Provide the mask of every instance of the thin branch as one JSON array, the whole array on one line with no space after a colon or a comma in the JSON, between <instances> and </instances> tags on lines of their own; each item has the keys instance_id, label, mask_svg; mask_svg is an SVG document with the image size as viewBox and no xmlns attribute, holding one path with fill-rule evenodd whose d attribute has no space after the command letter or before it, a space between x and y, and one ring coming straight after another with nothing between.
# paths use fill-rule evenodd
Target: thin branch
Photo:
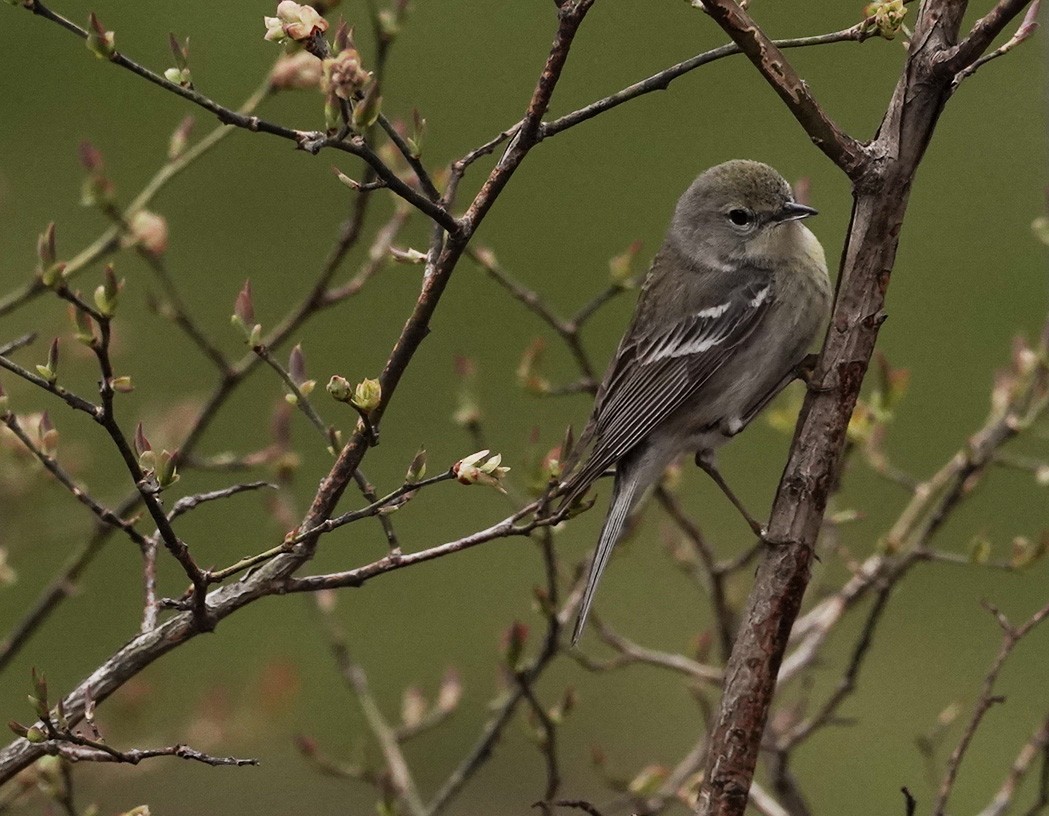
<instances>
[{"instance_id":1,"label":"thin branch","mask_svg":"<svg viewBox=\"0 0 1049 816\"><path fill-rule=\"evenodd\" d=\"M491 526L461 538L416 552L403 554L397 557L387 556L367 565L343 572L286 578L282 586L282 592L313 592L323 589L360 586L372 577L465 550L495 539L530 535L533 531L542 527L554 526L563 520L559 515L534 519L518 524L520 520L535 510L536 502Z\"/></svg>"},{"instance_id":2,"label":"thin branch","mask_svg":"<svg viewBox=\"0 0 1049 816\"><path fill-rule=\"evenodd\" d=\"M401 180L357 134L345 139L328 136L322 132L298 130L274 123L254 115L245 115L223 106L192 88L171 82L118 52L114 52L109 61L158 86L203 108L217 116L222 123L254 132L262 132L292 141L301 149L314 155L327 147L349 153L362 159L371 167L390 190L414 206L452 234L459 233L460 225L448 211ZM35 14L58 24L86 41L88 32L45 6L38 0L30 0L25 7Z\"/></svg>"},{"instance_id":3,"label":"thin branch","mask_svg":"<svg viewBox=\"0 0 1049 816\"><path fill-rule=\"evenodd\" d=\"M492 715L484 727L480 736L466 756L447 777L426 807L424 816L439 816L466 784L489 758L520 703L525 699L525 693L519 681L501 697ZM533 683L545 669L558 651L558 645L548 637L536 656L517 672L528 683ZM568 597L557 614L557 627L562 628L577 606L581 597L581 588Z\"/></svg>"},{"instance_id":4,"label":"thin branch","mask_svg":"<svg viewBox=\"0 0 1049 816\"><path fill-rule=\"evenodd\" d=\"M635 664L650 665L669 670L704 684L719 687L723 680L723 673L720 669L703 664L679 654L655 650L639 645L617 633L595 615L594 619L597 632L601 639L618 654L612 661L598 662L588 657L577 648L568 653L589 671L605 671Z\"/></svg>"},{"instance_id":5,"label":"thin branch","mask_svg":"<svg viewBox=\"0 0 1049 816\"><path fill-rule=\"evenodd\" d=\"M168 183L235 130L221 125L186 149L182 154L163 165L122 213L122 221L127 222L139 211L148 205L152 200ZM97 239L64 264L63 279L66 283L101 259L119 248L121 231L119 226L114 225L101 234ZM0 318L49 290L39 277L34 277L30 282L0 298ZM237 110L244 115L251 114L272 90L267 78Z\"/></svg>"},{"instance_id":6,"label":"thin branch","mask_svg":"<svg viewBox=\"0 0 1049 816\"><path fill-rule=\"evenodd\" d=\"M248 483L236 484L225 488L183 497L176 501L168 515L169 520L173 520L205 503L228 498L239 493L267 488L272 489L278 489L276 485L263 481L257 481Z\"/></svg>"},{"instance_id":7,"label":"thin branch","mask_svg":"<svg viewBox=\"0 0 1049 816\"><path fill-rule=\"evenodd\" d=\"M1003 816L1012 805L1017 791L1036 760L1042 756L1044 765L1049 765L1049 716L1035 730L1030 739L1024 744L1009 770L1008 774L990 804L981 811L977 816ZM1044 805L1049 802L1043 785L1039 804Z\"/></svg>"},{"instance_id":8,"label":"thin branch","mask_svg":"<svg viewBox=\"0 0 1049 816\"><path fill-rule=\"evenodd\" d=\"M655 495L663 508L692 545L699 558L702 568L702 577L705 581L710 600L722 658L726 660L731 652L736 623L734 613L728 601L725 589L725 573L719 566L713 552L699 528L687 515L675 495L662 486L658 486Z\"/></svg>"},{"instance_id":9,"label":"thin branch","mask_svg":"<svg viewBox=\"0 0 1049 816\"><path fill-rule=\"evenodd\" d=\"M277 361L265 345L260 344L252 347L252 351L276 372L289 390L292 397L294 406L299 409L321 435L330 450L334 453L339 448L338 433L334 426L326 424L307 397L286 368Z\"/></svg>"},{"instance_id":10,"label":"thin branch","mask_svg":"<svg viewBox=\"0 0 1049 816\"><path fill-rule=\"evenodd\" d=\"M103 741L88 738L74 732L54 728L51 737L41 745L44 753L55 756L59 756L71 762L85 761L94 763L107 762L136 765L144 760L162 757L174 757L198 762L211 766L231 766L235 767L258 766L259 760L252 758L222 757L210 755L181 744L155 749L133 749L121 751L113 748Z\"/></svg>"},{"instance_id":11,"label":"thin branch","mask_svg":"<svg viewBox=\"0 0 1049 816\"><path fill-rule=\"evenodd\" d=\"M993 9L975 23L967 37L952 48L944 51L936 60L937 67L954 76L973 66L994 40L1016 16L1030 4L1033 0L998 0Z\"/></svg>"},{"instance_id":12,"label":"thin branch","mask_svg":"<svg viewBox=\"0 0 1049 816\"><path fill-rule=\"evenodd\" d=\"M557 738L556 726L553 720L535 695L529 678L523 674L514 672L514 679L537 721L542 732L539 747L545 763L546 773L546 783L543 799L536 804L548 811L550 802L556 795L561 785L561 781L557 750Z\"/></svg>"},{"instance_id":13,"label":"thin branch","mask_svg":"<svg viewBox=\"0 0 1049 816\"><path fill-rule=\"evenodd\" d=\"M334 622L330 615L326 615L329 643L342 677L357 699L369 728L377 740L389 773L395 794L412 816L422 816L425 808L396 735L395 729L388 724L370 690L364 669L351 657L344 635Z\"/></svg>"},{"instance_id":14,"label":"thin branch","mask_svg":"<svg viewBox=\"0 0 1049 816\"><path fill-rule=\"evenodd\" d=\"M296 545L310 538L333 530L350 523L379 514L409 494L413 494L418 490L454 478L453 471L449 470L417 482L407 482L385 496L372 500L370 504L363 508L345 513L337 517L328 519L314 527L302 531L288 538L285 543L289 545Z\"/></svg>"},{"instance_id":15,"label":"thin branch","mask_svg":"<svg viewBox=\"0 0 1049 816\"><path fill-rule=\"evenodd\" d=\"M580 371L588 381L593 382L596 376L592 365L579 337L579 327L577 322L564 320L555 313L540 294L511 278L490 250L470 248L467 252L468 256L483 269L513 297L536 315L559 335L569 350Z\"/></svg>"},{"instance_id":16,"label":"thin branch","mask_svg":"<svg viewBox=\"0 0 1049 816\"><path fill-rule=\"evenodd\" d=\"M653 92L666 90L672 81L698 68L729 56L744 53L739 45L731 43L699 54L656 73L617 92L544 124L542 130L543 137L548 138L633 99ZM780 49L803 48L845 42L862 42L876 35L876 30L871 26L870 18L848 28L820 35L795 38L772 40L772 44Z\"/></svg>"},{"instance_id":17,"label":"thin branch","mask_svg":"<svg viewBox=\"0 0 1049 816\"><path fill-rule=\"evenodd\" d=\"M69 556L66 562L0 644L0 673L6 668L21 648L61 602L75 593L78 581L92 561L102 550L113 528L110 524L99 521L91 536L74 552ZM141 499L137 492L115 508L113 513L120 518L133 511Z\"/></svg>"},{"instance_id":18,"label":"thin branch","mask_svg":"<svg viewBox=\"0 0 1049 816\"><path fill-rule=\"evenodd\" d=\"M745 10L732 0L702 0L703 7L755 66L780 97L816 146L821 150L851 178L856 179L867 169L869 159L863 146L845 132L829 117L816 100L806 84L780 50L765 34Z\"/></svg>"},{"instance_id":19,"label":"thin branch","mask_svg":"<svg viewBox=\"0 0 1049 816\"><path fill-rule=\"evenodd\" d=\"M126 520L94 499L89 493L77 484L71 475L62 468L55 457L45 452L40 446L36 445L22 427L13 413L0 416L0 420L22 443L45 468L82 504L88 508L101 524L120 529L139 547L144 547L148 544L146 538L134 528L134 522Z\"/></svg>"},{"instance_id":20,"label":"thin branch","mask_svg":"<svg viewBox=\"0 0 1049 816\"><path fill-rule=\"evenodd\" d=\"M832 721L834 715L841 704L855 689L860 670L872 644L874 633L881 619L892 589L892 584L886 584L879 591L877 595L854 647L850 660L838 685L816 714L799 723L776 739L777 752L785 753L791 750L816 730Z\"/></svg>"},{"instance_id":21,"label":"thin branch","mask_svg":"<svg viewBox=\"0 0 1049 816\"><path fill-rule=\"evenodd\" d=\"M12 373L43 390L48 392L59 398L72 408L86 413L96 421L101 422L102 409L98 406L57 384L27 370L5 356L0 355L0 368L6 369Z\"/></svg>"},{"instance_id":22,"label":"thin branch","mask_svg":"<svg viewBox=\"0 0 1049 816\"><path fill-rule=\"evenodd\" d=\"M933 809L934 816L943 816L956 781L959 768L975 734L988 710L996 703L1001 702L1005 699L994 694L994 687L1001 670L1010 654L1021 640L1049 616L1049 604L1045 605L1020 626L1013 626L997 608L986 603L988 609L996 619L1003 631L1002 643L984 679L974 710L958 744L948 760Z\"/></svg>"},{"instance_id":23,"label":"thin branch","mask_svg":"<svg viewBox=\"0 0 1049 816\"><path fill-rule=\"evenodd\" d=\"M1038 27L1037 18L1040 0L1034 0L1030 5L1026 14L1018 29L1008 41L993 51L982 56L957 73L952 81L952 91L956 90L960 83L969 77L986 64L1006 54L1030 38Z\"/></svg>"},{"instance_id":24,"label":"thin branch","mask_svg":"<svg viewBox=\"0 0 1049 816\"><path fill-rule=\"evenodd\" d=\"M16 351L33 343L38 335L34 332L31 332L0 346L0 356L7 356Z\"/></svg>"}]
</instances>

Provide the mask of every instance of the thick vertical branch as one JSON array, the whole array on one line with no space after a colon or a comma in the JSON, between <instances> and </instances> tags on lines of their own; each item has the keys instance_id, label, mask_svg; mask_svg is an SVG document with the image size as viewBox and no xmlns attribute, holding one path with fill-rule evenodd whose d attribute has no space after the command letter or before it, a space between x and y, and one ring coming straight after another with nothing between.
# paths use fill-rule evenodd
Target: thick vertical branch
<instances>
[{"instance_id":1,"label":"thick vertical branch","mask_svg":"<svg viewBox=\"0 0 1049 816\"><path fill-rule=\"evenodd\" d=\"M935 56L955 44L965 2L929 2L924 5L916 25L909 57L865 166L854 172L854 205L847 241L843 252L835 309L815 375L818 387L810 391L801 415L788 462L776 496L769 525L770 539L781 544L769 547L757 573L727 670L721 709L710 739L707 768L698 813L738 816L744 812L780 664L809 579L812 554L845 441L845 435L884 315L882 310L914 175L949 94L950 77L935 69Z\"/></svg>"}]
</instances>

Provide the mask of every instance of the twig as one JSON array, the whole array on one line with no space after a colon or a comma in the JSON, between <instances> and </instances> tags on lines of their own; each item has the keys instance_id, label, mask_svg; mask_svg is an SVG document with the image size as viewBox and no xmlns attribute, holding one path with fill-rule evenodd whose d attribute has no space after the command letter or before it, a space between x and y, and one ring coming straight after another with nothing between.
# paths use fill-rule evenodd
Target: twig
<instances>
[{"instance_id":1,"label":"twig","mask_svg":"<svg viewBox=\"0 0 1049 816\"><path fill-rule=\"evenodd\" d=\"M855 645L850 660L838 685L816 714L796 725L776 739L776 750L782 754L790 751L819 728L829 723L842 702L854 691L859 673L873 640L873 636L891 593L892 585L886 584L880 588Z\"/></svg>"},{"instance_id":2,"label":"twig","mask_svg":"<svg viewBox=\"0 0 1049 816\"><path fill-rule=\"evenodd\" d=\"M125 223L137 212L145 207L169 182L234 131L224 125L220 125L176 158L170 160L161 167L123 212L122 218ZM63 279L68 282L102 258L119 249L121 229L114 225L101 234L97 239L64 264ZM42 294L48 289L39 277L34 277L30 282L0 298L0 318ZM239 112L246 115L251 114L272 90L267 79L240 107Z\"/></svg>"},{"instance_id":3,"label":"twig","mask_svg":"<svg viewBox=\"0 0 1049 816\"><path fill-rule=\"evenodd\" d=\"M298 148L315 155L327 146L362 158L387 185L389 189L438 223L451 234L459 233L460 225L449 212L402 181L378 156L361 137L355 135L345 139L328 137L322 132L298 130L274 123L254 115L248 116L223 106L192 88L172 82L118 52L114 52L109 61L215 114L222 123L254 132L262 132L293 141ZM37 15L56 23L83 39L87 38L88 32L45 6L38 0L31 0L25 7Z\"/></svg>"},{"instance_id":4,"label":"twig","mask_svg":"<svg viewBox=\"0 0 1049 816\"><path fill-rule=\"evenodd\" d=\"M735 626L735 617L725 594L724 578L727 572L719 566L711 549L702 533L692 520L687 516L676 497L663 486L658 486L655 495L663 508L692 545L703 567L702 573L710 599L722 658L726 660L731 652Z\"/></svg>"},{"instance_id":5,"label":"twig","mask_svg":"<svg viewBox=\"0 0 1049 816\"><path fill-rule=\"evenodd\" d=\"M379 512L377 515L386 538L390 554L396 557L401 551L397 534L387 513ZM354 479L363 497L373 504L380 501L374 487L359 468L354 474Z\"/></svg>"},{"instance_id":6,"label":"twig","mask_svg":"<svg viewBox=\"0 0 1049 816\"><path fill-rule=\"evenodd\" d=\"M86 569L103 548L112 530L112 525L99 521L91 536L74 552L69 556L66 562L56 575L42 591L36 600L13 627L0 645L0 673L4 670L30 637L64 599L75 593L77 583ZM140 500L137 492L114 509L114 515L121 518L134 509Z\"/></svg>"},{"instance_id":7,"label":"twig","mask_svg":"<svg viewBox=\"0 0 1049 816\"><path fill-rule=\"evenodd\" d=\"M1001 645L984 679L980 693L969 721L958 744L948 760L933 809L934 816L943 816L955 783L960 765L986 713L995 704L1005 699L994 695L994 685L1005 662L1016 646L1027 634L1049 616L1049 603L1035 613L1021 626L1013 626L998 609L988 603L984 605L997 620L1003 632Z\"/></svg>"},{"instance_id":8,"label":"twig","mask_svg":"<svg viewBox=\"0 0 1049 816\"><path fill-rule=\"evenodd\" d=\"M35 332L31 332L0 346L0 356L6 356L16 351L33 343L37 336Z\"/></svg>"},{"instance_id":9,"label":"twig","mask_svg":"<svg viewBox=\"0 0 1049 816\"><path fill-rule=\"evenodd\" d=\"M288 388L294 400L294 404L307 418L320 434L333 454L339 449L338 434L334 426L326 424L320 416L306 395L302 391L287 369L276 360L265 345L260 344L252 347L253 352L276 372L280 378Z\"/></svg>"},{"instance_id":10,"label":"twig","mask_svg":"<svg viewBox=\"0 0 1049 816\"><path fill-rule=\"evenodd\" d=\"M729 56L744 53L739 45L731 43L702 53L667 68L649 77L575 111L543 124L542 133L544 138L548 138L615 107L649 93L666 90L672 81L698 68ZM848 28L820 35L771 41L778 49L802 48L844 42L862 42L875 35L868 19Z\"/></svg>"},{"instance_id":11,"label":"twig","mask_svg":"<svg viewBox=\"0 0 1049 816\"><path fill-rule=\"evenodd\" d=\"M351 657L344 634L336 625L331 615L325 615L330 647L337 663L342 677L357 699L369 728L378 742L388 770L395 794L413 816L422 816L425 808L401 748L394 728L388 724L370 690L364 669Z\"/></svg>"},{"instance_id":12,"label":"twig","mask_svg":"<svg viewBox=\"0 0 1049 816\"><path fill-rule=\"evenodd\" d=\"M475 744L465 757L447 777L426 807L424 816L439 816L491 755L495 746L525 695L520 683L516 683L502 697ZM557 652L557 648L548 637L538 654L517 672L530 684L544 671ZM565 601L558 613L558 626L562 627L578 604L582 592L577 591Z\"/></svg>"},{"instance_id":13,"label":"twig","mask_svg":"<svg viewBox=\"0 0 1049 816\"><path fill-rule=\"evenodd\" d=\"M782 52L765 34L749 14L732 0L702 0L703 6L713 18L751 61L776 92L817 147L821 150L851 178L858 178L868 167L867 156L862 145L842 130L825 112Z\"/></svg>"},{"instance_id":14,"label":"twig","mask_svg":"<svg viewBox=\"0 0 1049 816\"><path fill-rule=\"evenodd\" d=\"M951 74L952 78L974 64L995 39L1005 28L1032 0L998 0L993 9L977 21L966 38L950 49L945 49L936 59L937 67Z\"/></svg>"},{"instance_id":15,"label":"twig","mask_svg":"<svg viewBox=\"0 0 1049 816\"><path fill-rule=\"evenodd\" d=\"M548 803L555 797L561 785L560 770L558 761L555 723L535 695L528 677L520 673L514 672L514 680L537 720L542 731L539 746L545 763L546 773L546 783L543 800L535 803L549 813Z\"/></svg>"},{"instance_id":16,"label":"twig","mask_svg":"<svg viewBox=\"0 0 1049 816\"><path fill-rule=\"evenodd\" d=\"M72 408L86 413L100 423L102 408L59 385L31 372L4 356L0 355L0 368L6 369L21 378L61 399Z\"/></svg>"},{"instance_id":17,"label":"twig","mask_svg":"<svg viewBox=\"0 0 1049 816\"><path fill-rule=\"evenodd\" d=\"M56 479L61 484L82 504L88 508L101 523L121 530L139 547L145 547L147 543L146 538L134 528L134 522L126 520L94 499L87 491L77 485L73 477L62 468L55 457L47 453L35 444L19 423L16 416L11 412L0 416L0 420Z\"/></svg>"},{"instance_id":18,"label":"twig","mask_svg":"<svg viewBox=\"0 0 1049 816\"><path fill-rule=\"evenodd\" d=\"M1030 739L1024 744L1009 770L1008 774L991 802L977 816L1002 816L1011 806L1020 785L1030 770L1036 759L1041 756L1043 760L1043 768L1049 767L1049 716L1035 729ZM1049 797L1046 796L1046 786L1042 784L1039 800L1034 806L1049 804Z\"/></svg>"},{"instance_id":19,"label":"twig","mask_svg":"<svg viewBox=\"0 0 1049 816\"><path fill-rule=\"evenodd\" d=\"M449 470L417 482L407 482L385 496L372 500L370 504L363 508L345 513L337 517L328 519L314 527L308 529L288 538L285 543L289 545L296 545L311 537L328 532L350 523L378 514L401 498L422 488L454 478L454 474Z\"/></svg>"},{"instance_id":20,"label":"twig","mask_svg":"<svg viewBox=\"0 0 1049 816\"><path fill-rule=\"evenodd\" d=\"M617 658L604 662L596 662L577 649L568 653L589 671L605 671L635 664L650 665L670 670L683 675L701 683L719 687L723 679L722 670L697 662L679 654L658 651L641 646L618 634L599 618L594 616L597 632L602 640L617 653Z\"/></svg>"},{"instance_id":21,"label":"twig","mask_svg":"<svg viewBox=\"0 0 1049 816\"><path fill-rule=\"evenodd\" d=\"M169 520L173 520L205 503L218 500L224 499L243 492L252 491L265 488L277 489L277 485L263 481L256 481L248 483L236 484L225 488L183 497L176 501L168 515Z\"/></svg>"},{"instance_id":22,"label":"twig","mask_svg":"<svg viewBox=\"0 0 1049 816\"><path fill-rule=\"evenodd\" d=\"M1033 0L1020 26L1011 38L1001 46L977 59L957 73L952 81L952 91L956 91L961 82L971 76L985 64L1006 54L1030 38L1038 26L1037 17L1039 6L1039 0Z\"/></svg>"},{"instance_id":23,"label":"twig","mask_svg":"<svg viewBox=\"0 0 1049 816\"><path fill-rule=\"evenodd\" d=\"M231 766L235 767L258 766L259 760L252 758L222 757L210 755L181 744L155 749L132 749L120 752L103 742L93 740L71 732L57 732L55 736L42 744L42 752L55 756L59 756L71 762L87 761L92 762L110 762L136 765L145 760L160 757L174 757L198 762L211 766Z\"/></svg>"},{"instance_id":24,"label":"twig","mask_svg":"<svg viewBox=\"0 0 1049 816\"><path fill-rule=\"evenodd\" d=\"M537 292L512 279L490 250L470 248L467 253L471 259L487 272L490 277L502 286L517 300L536 315L558 334L568 348L580 371L586 379L592 382L596 375L592 365L580 341L578 323L560 318L546 303L543 297Z\"/></svg>"}]
</instances>

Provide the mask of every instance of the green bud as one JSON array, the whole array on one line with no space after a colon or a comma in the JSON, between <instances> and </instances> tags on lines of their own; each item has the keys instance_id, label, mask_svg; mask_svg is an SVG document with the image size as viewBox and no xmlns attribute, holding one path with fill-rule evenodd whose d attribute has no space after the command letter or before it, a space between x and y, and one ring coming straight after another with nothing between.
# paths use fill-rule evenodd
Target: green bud
<instances>
[{"instance_id":1,"label":"green bud","mask_svg":"<svg viewBox=\"0 0 1049 816\"><path fill-rule=\"evenodd\" d=\"M907 12L902 0L876 0L865 7L864 12L874 30L882 37L889 40L893 39L903 25L903 20Z\"/></svg>"},{"instance_id":2,"label":"green bud","mask_svg":"<svg viewBox=\"0 0 1049 816\"><path fill-rule=\"evenodd\" d=\"M58 367L59 361L59 340L56 336L52 341L50 345L46 364L42 365L36 365L35 367L40 376L47 381L50 385L54 385L57 380Z\"/></svg>"},{"instance_id":3,"label":"green bud","mask_svg":"<svg viewBox=\"0 0 1049 816\"><path fill-rule=\"evenodd\" d=\"M28 733L28 728L14 720L8 721L8 728L19 737L26 738Z\"/></svg>"},{"instance_id":4,"label":"green bud","mask_svg":"<svg viewBox=\"0 0 1049 816\"><path fill-rule=\"evenodd\" d=\"M405 480L406 483L416 483L425 477L427 462L427 454L424 446L420 448L413 458L406 473Z\"/></svg>"},{"instance_id":5,"label":"green bud","mask_svg":"<svg viewBox=\"0 0 1049 816\"><path fill-rule=\"evenodd\" d=\"M92 322L87 313L74 304L69 304L68 311L74 332L74 336L77 341L89 346L93 344L95 340L94 330Z\"/></svg>"},{"instance_id":6,"label":"green bud","mask_svg":"<svg viewBox=\"0 0 1049 816\"><path fill-rule=\"evenodd\" d=\"M163 74L168 81L185 87L191 85L191 74L188 63L188 52L189 42L188 37L184 42L180 42L173 33L169 35L169 43L176 67L167 69Z\"/></svg>"},{"instance_id":7,"label":"green bud","mask_svg":"<svg viewBox=\"0 0 1049 816\"><path fill-rule=\"evenodd\" d=\"M39 718L47 718L49 715L49 711L46 703L34 695L30 694L27 698L29 702L34 709Z\"/></svg>"},{"instance_id":8,"label":"green bud","mask_svg":"<svg viewBox=\"0 0 1049 816\"><path fill-rule=\"evenodd\" d=\"M50 418L49 412L45 410L40 416L38 423L37 430L38 443L42 452L46 455L52 456L57 450L59 435Z\"/></svg>"},{"instance_id":9,"label":"green bud","mask_svg":"<svg viewBox=\"0 0 1049 816\"><path fill-rule=\"evenodd\" d=\"M377 121L381 111L382 98L379 92L378 82L373 80L366 89L363 98L354 107L352 119L354 129L360 132L372 126Z\"/></svg>"},{"instance_id":10,"label":"green bud","mask_svg":"<svg viewBox=\"0 0 1049 816\"><path fill-rule=\"evenodd\" d=\"M55 229L55 222L50 222L44 232L38 237L37 252L41 263L41 267L45 269L55 263L57 256L56 250Z\"/></svg>"},{"instance_id":11,"label":"green bud","mask_svg":"<svg viewBox=\"0 0 1049 816\"><path fill-rule=\"evenodd\" d=\"M124 285L124 280L117 281L112 263L105 266L104 283L96 289L94 295L94 300L96 307L101 314L107 317L113 316L119 301L119 295Z\"/></svg>"},{"instance_id":12,"label":"green bud","mask_svg":"<svg viewBox=\"0 0 1049 816\"><path fill-rule=\"evenodd\" d=\"M992 551L992 546L991 542L985 534L978 534L971 540L969 548L969 559L971 563L979 565L986 564L990 558Z\"/></svg>"},{"instance_id":13,"label":"green bud","mask_svg":"<svg viewBox=\"0 0 1049 816\"><path fill-rule=\"evenodd\" d=\"M115 32L105 30L95 13L91 12L89 16L89 28L86 43L87 48L100 59L111 59L116 55L115 44Z\"/></svg>"},{"instance_id":14,"label":"green bud","mask_svg":"<svg viewBox=\"0 0 1049 816\"><path fill-rule=\"evenodd\" d=\"M621 253L609 259L610 279L613 284L620 287L628 285L634 273L633 264L642 247L642 242L635 240Z\"/></svg>"},{"instance_id":15,"label":"green bud","mask_svg":"<svg viewBox=\"0 0 1049 816\"><path fill-rule=\"evenodd\" d=\"M426 119L422 117L417 109L413 109L413 129L406 139L411 156L417 159L421 156L423 141L427 123Z\"/></svg>"},{"instance_id":16,"label":"green bud","mask_svg":"<svg viewBox=\"0 0 1049 816\"><path fill-rule=\"evenodd\" d=\"M31 726L26 732L25 737L30 743L37 744L44 743L47 739L46 735L42 729L37 726Z\"/></svg>"},{"instance_id":17,"label":"green bud","mask_svg":"<svg viewBox=\"0 0 1049 816\"><path fill-rule=\"evenodd\" d=\"M156 465L154 470L158 485L162 488L169 487L179 480L180 476L177 472L175 461L179 451L172 453L165 449L156 458Z\"/></svg>"},{"instance_id":18,"label":"green bud","mask_svg":"<svg viewBox=\"0 0 1049 816\"><path fill-rule=\"evenodd\" d=\"M517 671L529 636L529 629L527 625L515 620L504 632L502 642L503 659L506 666L512 671Z\"/></svg>"},{"instance_id":19,"label":"green bud","mask_svg":"<svg viewBox=\"0 0 1049 816\"><path fill-rule=\"evenodd\" d=\"M380 381L376 379L367 378L356 385L352 401L355 406L361 410L366 411L371 411L378 407L381 401L382 393Z\"/></svg>"},{"instance_id":20,"label":"green bud","mask_svg":"<svg viewBox=\"0 0 1049 816\"><path fill-rule=\"evenodd\" d=\"M395 262L410 265L420 265L425 263L428 257L427 253L422 252L413 248L409 248L405 251L391 246L389 250L391 256Z\"/></svg>"},{"instance_id":21,"label":"green bud","mask_svg":"<svg viewBox=\"0 0 1049 816\"><path fill-rule=\"evenodd\" d=\"M333 399L342 402L350 402L352 393L351 385L347 379L338 375L333 375L327 384L326 389Z\"/></svg>"},{"instance_id":22,"label":"green bud","mask_svg":"<svg viewBox=\"0 0 1049 816\"><path fill-rule=\"evenodd\" d=\"M132 378L128 375L121 375L112 378L110 381L110 386L115 392L122 393L131 393L134 389Z\"/></svg>"}]
</instances>

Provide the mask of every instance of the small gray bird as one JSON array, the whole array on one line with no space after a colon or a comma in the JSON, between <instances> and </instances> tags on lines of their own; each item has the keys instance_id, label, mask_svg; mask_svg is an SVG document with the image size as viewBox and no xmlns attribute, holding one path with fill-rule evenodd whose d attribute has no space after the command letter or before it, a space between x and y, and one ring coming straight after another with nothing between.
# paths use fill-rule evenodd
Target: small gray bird
<instances>
[{"instance_id":1,"label":"small gray bird","mask_svg":"<svg viewBox=\"0 0 1049 816\"><path fill-rule=\"evenodd\" d=\"M573 636L574 644L581 634L601 574L633 506L681 453L695 453L697 464L710 474L759 536L765 532L743 507L718 473L713 455L716 448L741 431L780 390L799 375L809 347L829 315L832 296L824 252L816 237L800 222L817 211L794 200L790 186L774 169L756 161L734 160L702 172L678 201L668 233L649 270L631 321L597 393L594 410L560 490L563 507L579 499L609 466L617 466L611 503L591 565Z\"/></svg>"}]
</instances>

